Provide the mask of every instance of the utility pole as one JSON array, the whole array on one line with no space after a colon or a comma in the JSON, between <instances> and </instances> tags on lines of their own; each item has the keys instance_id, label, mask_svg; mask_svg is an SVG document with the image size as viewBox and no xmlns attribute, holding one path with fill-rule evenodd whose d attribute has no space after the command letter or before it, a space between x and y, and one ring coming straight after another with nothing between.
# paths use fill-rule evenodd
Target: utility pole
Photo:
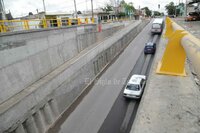
<instances>
[{"instance_id":1,"label":"utility pole","mask_svg":"<svg viewBox=\"0 0 200 133\"><path fill-rule=\"evenodd\" d=\"M75 13L76 18L78 18L77 14L76 1L77 0L74 0Z\"/></svg>"},{"instance_id":2,"label":"utility pole","mask_svg":"<svg viewBox=\"0 0 200 133\"><path fill-rule=\"evenodd\" d=\"M177 10L176 12L176 7L177 7L175 3L175 16L176 18Z\"/></svg>"},{"instance_id":3,"label":"utility pole","mask_svg":"<svg viewBox=\"0 0 200 133\"><path fill-rule=\"evenodd\" d=\"M46 14L46 10L45 1L43 0L43 6L45 14Z\"/></svg>"},{"instance_id":4,"label":"utility pole","mask_svg":"<svg viewBox=\"0 0 200 133\"><path fill-rule=\"evenodd\" d=\"M86 11L88 11L87 0L86 1Z\"/></svg>"},{"instance_id":5,"label":"utility pole","mask_svg":"<svg viewBox=\"0 0 200 133\"><path fill-rule=\"evenodd\" d=\"M187 0L186 0L185 9L185 14L187 18Z\"/></svg>"},{"instance_id":6,"label":"utility pole","mask_svg":"<svg viewBox=\"0 0 200 133\"><path fill-rule=\"evenodd\" d=\"M92 16L92 20L94 18L93 7L93 0L91 0L91 4Z\"/></svg>"}]
</instances>

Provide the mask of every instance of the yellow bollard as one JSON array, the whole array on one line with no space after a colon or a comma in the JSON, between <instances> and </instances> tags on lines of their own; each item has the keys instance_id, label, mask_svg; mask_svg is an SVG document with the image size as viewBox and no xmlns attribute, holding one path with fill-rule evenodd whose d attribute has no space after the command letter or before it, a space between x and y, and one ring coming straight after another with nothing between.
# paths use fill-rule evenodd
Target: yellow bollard
<instances>
[{"instance_id":1,"label":"yellow bollard","mask_svg":"<svg viewBox=\"0 0 200 133\"><path fill-rule=\"evenodd\" d=\"M93 25L95 21L94 20L94 16L92 19L92 20Z\"/></svg>"},{"instance_id":2,"label":"yellow bollard","mask_svg":"<svg viewBox=\"0 0 200 133\"><path fill-rule=\"evenodd\" d=\"M76 20L78 21L78 25L82 24L81 23L81 19L79 18Z\"/></svg>"},{"instance_id":3,"label":"yellow bollard","mask_svg":"<svg viewBox=\"0 0 200 133\"><path fill-rule=\"evenodd\" d=\"M85 23L88 24L88 18L85 18Z\"/></svg>"},{"instance_id":4,"label":"yellow bollard","mask_svg":"<svg viewBox=\"0 0 200 133\"><path fill-rule=\"evenodd\" d=\"M42 23L43 21L43 28L47 28L47 24L46 19L43 19Z\"/></svg>"},{"instance_id":5,"label":"yellow bollard","mask_svg":"<svg viewBox=\"0 0 200 133\"><path fill-rule=\"evenodd\" d=\"M61 27L61 19L57 19L57 26L60 27Z\"/></svg>"},{"instance_id":6,"label":"yellow bollard","mask_svg":"<svg viewBox=\"0 0 200 133\"><path fill-rule=\"evenodd\" d=\"M68 19L68 25L71 26L72 24L71 23L71 19Z\"/></svg>"},{"instance_id":7,"label":"yellow bollard","mask_svg":"<svg viewBox=\"0 0 200 133\"><path fill-rule=\"evenodd\" d=\"M23 25L25 30L29 30L29 27L28 20L24 20L24 25Z\"/></svg>"},{"instance_id":8,"label":"yellow bollard","mask_svg":"<svg viewBox=\"0 0 200 133\"><path fill-rule=\"evenodd\" d=\"M2 25L3 32L7 32L7 27L4 25Z\"/></svg>"},{"instance_id":9,"label":"yellow bollard","mask_svg":"<svg viewBox=\"0 0 200 133\"><path fill-rule=\"evenodd\" d=\"M186 54L183 47L182 48L181 41L182 37L186 35L187 33L182 30L176 30L170 38L169 37L168 43L165 50L164 54L161 61L159 63L157 67L156 73L161 74L171 75L182 76L186 76L185 68L185 64Z\"/></svg>"},{"instance_id":10,"label":"yellow bollard","mask_svg":"<svg viewBox=\"0 0 200 133\"><path fill-rule=\"evenodd\" d=\"M25 29L26 31L26 24L25 19L22 24L24 30Z\"/></svg>"},{"instance_id":11,"label":"yellow bollard","mask_svg":"<svg viewBox=\"0 0 200 133\"><path fill-rule=\"evenodd\" d=\"M4 32L2 25L0 25L0 32Z\"/></svg>"},{"instance_id":12,"label":"yellow bollard","mask_svg":"<svg viewBox=\"0 0 200 133\"><path fill-rule=\"evenodd\" d=\"M166 20L166 28L165 37L168 38L170 37L170 34L171 36L174 31L172 26L172 22L173 23L169 17L167 17Z\"/></svg>"}]
</instances>

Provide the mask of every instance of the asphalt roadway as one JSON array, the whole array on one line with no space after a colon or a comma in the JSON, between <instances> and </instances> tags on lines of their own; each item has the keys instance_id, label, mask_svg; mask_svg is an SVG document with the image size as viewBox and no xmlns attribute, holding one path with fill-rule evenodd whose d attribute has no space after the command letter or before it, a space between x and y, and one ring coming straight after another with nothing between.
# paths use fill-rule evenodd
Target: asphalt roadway
<instances>
[{"instance_id":1,"label":"asphalt roadway","mask_svg":"<svg viewBox=\"0 0 200 133\"><path fill-rule=\"evenodd\" d=\"M138 35L129 45L119 57L102 75L98 80L91 90L84 98L76 108L61 125L57 126L58 127L57 132L62 133L120 133L124 133L129 132L135 116L140 100L127 100L123 97L123 93L124 86L129 78L133 73L140 74L144 74L148 75L152 61L153 61L153 55L144 55L143 50L146 42L151 41L158 42L160 36L156 35L152 36L150 32L151 26L150 22Z\"/></svg>"}]
</instances>

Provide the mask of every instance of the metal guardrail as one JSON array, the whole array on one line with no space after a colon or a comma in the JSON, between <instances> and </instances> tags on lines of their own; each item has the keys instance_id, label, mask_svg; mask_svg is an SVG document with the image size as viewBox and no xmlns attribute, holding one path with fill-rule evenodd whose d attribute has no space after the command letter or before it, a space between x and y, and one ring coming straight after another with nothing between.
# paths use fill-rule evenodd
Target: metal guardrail
<instances>
[{"instance_id":1,"label":"metal guardrail","mask_svg":"<svg viewBox=\"0 0 200 133\"><path fill-rule=\"evenodd\" d=\"M184 29L169 18L166 18L166 28L165 37L168 38L168 43L162 59L159 64L157 68L157 73L161 74L165 74L182 76L186 76L185 69L185 65L186 55L192 63L192 65L194 68L195 72L196 72L198 77L200 78L200 40L198 39L188 32L184 30Z\"/></svg>"},{"instance_id":2,"label":"metal guardrail","mask_svg":"<svg viewBox=\"0 0 200 133\"><path fill-rule=\"evenodd\" d=\"M0 32L7 32L20 31L24 30L39 29L55 27L62 27L74 25L88 24L92 24L96 22L95 21L94 18L90 19L86 18L74 18L72 19L40 19L22 20L0 20ZM107 23L115 21L119 21L130 20L126 18L121 18L123 19L113 20L107 20Z\"/></svg>"},{"instance_id":3,"label":"metal guardrail","mask_svg":"<svg viewBox=\"0 0 200 133\"><path fill-rule=\"evenodd\" d=\"M88 18L82 19L80 18L76 18L78 19L40 19L22 20L0 20L0 32L8 32L24 30L37 29L45 28L56 27L61 27L75 25L79 25L83 24L94 23L94 19L90 20Z\"/></svg>"}]
</instances>

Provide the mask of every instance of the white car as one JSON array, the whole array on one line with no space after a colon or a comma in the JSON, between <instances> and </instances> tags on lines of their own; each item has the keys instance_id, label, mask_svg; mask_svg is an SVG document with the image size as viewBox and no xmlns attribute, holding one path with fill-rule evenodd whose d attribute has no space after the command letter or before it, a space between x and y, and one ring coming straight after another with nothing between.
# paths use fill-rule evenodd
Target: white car
<instances>
[{"instance_id":1,"label":"white car","mask_svg":"<svg viewBox=\"0 0 200 133\"><path fill-rule=\"evenodd\" d=\"M143 92L146 82L146 76L144 75L135 75L137 74L133 75L132 76L128 82L125 88L123 94L124 92L124 97L128 98L139 99L141 96Z\"/></svg>"}]
</instances>

